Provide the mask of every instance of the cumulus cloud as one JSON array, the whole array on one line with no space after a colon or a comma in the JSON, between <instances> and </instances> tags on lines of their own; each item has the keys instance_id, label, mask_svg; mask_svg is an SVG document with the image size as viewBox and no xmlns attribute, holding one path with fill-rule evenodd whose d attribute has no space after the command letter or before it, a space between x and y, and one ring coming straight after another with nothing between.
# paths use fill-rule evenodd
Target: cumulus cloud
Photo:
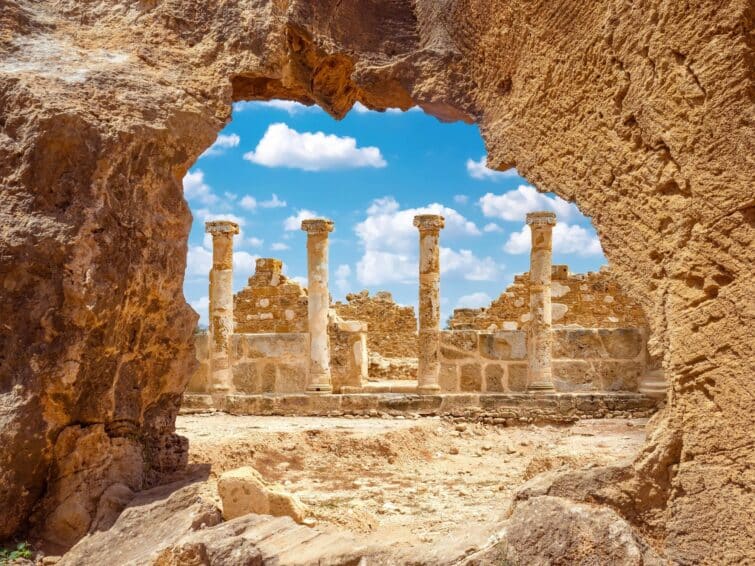
<instances>
[{"instance_id":1,"label":"cumulus cloud","mask_svg":"<svg viewBox=\"0 0 755 566\"><path fill-rule=\"evenodd\" d=\"M246 195L241 199L239 203L241 207L247 210L252 211L256 210L258 204L255 198L249 195Z\"/></svg>"},{"instance_id":2,"label":"cumulus cloud","mask_svg":"<svg viewBox=\"0 0 755 566\"><path fill-rule=\"evenodd\" d=\"M534 187L527 185L520 185L518 188L498 195L489 192L479 199L479 203L485 216L498 218L509 221L524 221L526 213L541 210L549 210L555 212L559 218L564 220L579 217L580 213L573 203L569 203L557 196L550 197L537 191Z\"/></svg>"},{"instance_id":3,"label":"cumulus cloud","mask_svg":"<svg viewBox=\"0 0 755 566\"><path fill-rule=\"evenodd\" d=\"M208 277L212 266L212 252L210 247L203 246L190 246L187 256L187 267L186 272L188 276L199 277ZM248 274L253 272L255 263L259 256L243 251L237 251L233 253L233 269L239 273Z\"/></svg>"},{"instance_id":4,"label":"cumulus cloud","mask_svg":"<svg viewBox=\"0 0 755 566\"><path fill-rule=\"evenodd\" d=\"M282 242L274 242L271 246L271 250L276 251L284 251L290 249L290 247L286 244Z\"/></svg>"},{"instance_id":5,"label":"cumulus cloud","mask_svg":"<svg viewBox=\"0 0 755 566\"><path fill-rule=\"evenodd\" d=\"M352 111L361 114L365 114L373 112L378 113L382 112L372 110L368 108L361 103L357 102L352 106ZM399 108L387 108L384 113L391 114L401 114L404 112ZM418 106L414 106L410 108L405 112L412 112L419 111L422 109Z\"/></svg>"},{"instance_id":6,"label":"cumulus cloud","mask_svg":"<svg viewBox=\"0 0 755 566\"><path fill-rule=\"evenodd\" d=\"M256 237L251 237L246 240L247 244L251 246L252 247L262 247L264 243L264 240Z\"/></svg>"},{"instance_id":7,"label":"cumulus cloud","mask_svg":"<svg viewBox=\"0 0 755 566\"><path fill-rule=\"evenodd\" d=\"M471 159L467 159L466 164L466 168L469 175L473 178L479 180L490 180L495 181L507 178L518 177L518 172L512 168L505 171L499 171L491 169L487 167L487 156L483 156L477 161Z\"/></svg>"},{"instance_id":8,"label":"cumulus cloud","mask_svg":"<svg viewBox=\"0 0 755 566\"><path fill-rule=\"evenodd\" d=\"M282 200L278 198L277 194L273 193L270 199L262 201L257 204L262 208L279 208L286 207L287 205L286 201Z\"/></svg>"},{"instance_id":9,"label":"cumulus cloud","mask_svg":"<svg viewBox=\"0 0 755 566\"><path fill-rule=\"evenodd\" d=\"M457 302L456 308L475 308L488 306L492 300L488 294L483 292L478 292L466 295L460 297Z\"/></svg>"},{"instance_id":10,"label":"cumulus cloud","mask_svg":"<svg viewBox=\"0 0 755 566\"><path fill-rule=\"evenodd\" d=\"M493 222L486 224L483 228L483 232L487 233L502 232L503 230L499 225Z\"/></svg>"},{"instance_id":11,"label":"cumulus cloud","mask_svg":"<svg viewBox=\"0 0 755 566\"><path fill-rule=\"evenodd\" d=\"M183 179L183 183L184 195L187 200L198 202L204 205L212 205L217 203L219 199L210 186L204 181L204 173L200 168L187 173Z\"/></svg>"},{"instance_id":12,"label":"cumulus cloud","mask_svg":"<svg viewBox=\"0 0 755 566\"><path fill-rule=\"evenodd\" d=\"M317 212L312 211L305 209L303 209L298 211L295 215L290 216L285 219L283 224L284 230L291 231L300 230L302 221L306 219L317 218L318 216Z\"/></svg>"},{"instance_id":13,"label":"cumulus cloud","mask_svg":"<svg viewBox=\"0 0 755 566\"><path fill-rule=\"evenodd\" d=\"M223 154L226 149L236 147L240 144L240 137L236 134L220 134L212 145L200 155L200 159L209 156L215 156Z\"/></svg>"},{"instance_id":14,"label":"cumulus cloud","mask_svg":"<svg viewBox=\"0 0 755 566\"><path fill-rule=\"evenodd\" d=\"M234 103L233 110L239 112L251 109L273 109L283 111L291 115L300 114L306 112L318 112L322 109L315 105L308 106L298 102L287 100L274 99L269 101L246 101Z\"/></svg>"},{"instance_id":15,"label":"cumulus cloud","mask_svg":"<svg viewBox=\"0 0 755 566\"><path fill-rule=\"evenodd\" d=\"M469 199L469 195L459 194L458 194L453 197L454 201L458 204L462 204L462 205L467 203Z\"/></svg>"},{"instance_id":16,"label":"cumulus cloud","mask_svg":"<svg viewBox=\"0 0 755 566\"><path fill-rule=\"evenodd\" d=\"M571 225L564 223L557 223L553 230L553 249L554 253L574 254L585 256L602 255L602 250L598 237L592 232L578 225ZM504 251L511 254L523 254L529 252L531 245L531 236L530 227L525 225L521 231L512 233L503 247Z\"/></svg>"},{"instance_id":17,"label":"cumulus cloud","mask_svg":"<svg viewBox=\"0 0 755 566\"><path fill-rule=\"evenodd\" d=\"M289 279L296 282L303 287L307 287L308 285L308 281L307 277L301 276L290 276Z\"/></svg>"},{"instance_id":18,"label":"cumulus cloud","mask_svg":"<svg viewBox=\"0 0 755 566\"><path fill-rule=\"evenodd\" d=\"M355 139L347 136L341 137L320 132L298 132L282 122L270 125L255 149L245 154L243 159L267 167L282 167L300 169L308 171L370 167L382 168L387 165L378 147L358 147Z\"/></svg>"},{"instance_id":19,"label":"cumulus cloud","mask_svg":"<svg viewBox=\"0 0 755 566\"><path fill-rule=\"evenodd\" d=\"M203 296L189 303L191 306L200 316L198 323L201 326L207 326L209 319L208 315L209 301L209 296Z\"/></svg>"},{"instance_id":20,"label":"cumulus cloud","mask_svg":"<svg viewBox=\"0 0 755 566\"><path fill-rule=\"evenodd\" d=\"M356 277L363 285L377 285L389 283L416 283L417 275L418 231L413 225L413 217L418 214L442 214L445 218L443 237L458 235L475 236L482 234L477 226L453 209L437 203L419 208L401 209L399 203L392 197L384 197L373 201L367 211L367 217L354 228L364 251L356 267ZM469 250L457 250L441 247L441 269L443 273L457 274L469 280L490 280L495 278L500 268L491 257L479 258Z\"/></svg>"},{"instance_id":21,"label":"cumulus cloud","mask_svg":"<svg viewBox=\"0 0 755 566\"><path fill-rule=\"evenodd\" d=\"M337 268L335 272L335 280L336 286L341 293L345 293L349 290L350 284L349 280L351 275L351 269L349 265L345 264L340 264Z\"/></svg>"}]
</instances>

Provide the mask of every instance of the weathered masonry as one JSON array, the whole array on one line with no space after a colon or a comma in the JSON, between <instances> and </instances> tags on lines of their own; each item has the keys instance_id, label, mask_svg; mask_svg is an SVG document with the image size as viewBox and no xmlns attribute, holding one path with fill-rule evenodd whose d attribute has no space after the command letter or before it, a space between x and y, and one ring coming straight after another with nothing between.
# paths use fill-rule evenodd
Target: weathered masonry
<instances>
[{"instance_id":1,"label":"weathered masonry","mask_svg":"<svg viewBox=\"0 0 755 566\"><path fill-rule=\"evenodd\" d=\"M565 265L551 266L552 228L557 220L552 213L528 214L533 240L530 273L516 276L514 284L486 309L456 309L447 330L440 330L440 276L439 235L445 221L435 214L415 217L419 238L419 317L415 319L412 307L397 306L386 292L370 297L367 292L347 296L348 303L329 304L327 242L333 223L321 218L302 222L308 237L309 290L284 276L280 259L259 258L245 288L234 296L230 286L233 223L209 222L206 229L214 235L216 264L211 274L210 332L195 336L200 365L189 385L189 393L236 395L315 393L463 393L642 392L657 397L665 396L665 382L656 360L650 359L647 348L648 331L640 307L625 298L608 271L572 276ZM405 364L379 366L369 363L376 358Z\"/></svg>"}]
</instances>

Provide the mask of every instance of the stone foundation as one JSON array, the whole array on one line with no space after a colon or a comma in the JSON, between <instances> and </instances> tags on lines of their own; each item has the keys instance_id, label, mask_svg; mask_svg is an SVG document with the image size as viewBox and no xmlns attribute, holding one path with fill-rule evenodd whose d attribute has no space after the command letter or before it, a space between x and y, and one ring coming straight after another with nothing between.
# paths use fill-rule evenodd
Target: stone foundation
<instances>
[{"instance_id":1,"label":"stone foundation","mask_svg":"<svg viewBox=\"0 0 755 566\"><path fill-rule=\"evenodd\" d=\"M375 417L386 416L441 416L467 419L501 425L512 425L524 423L571 423L581 418L648 417L658 409L657 401L636 393L560 393L537 396L529 394L449 394L427 395L393 393L373 394L337 394L325 396L313 396L302 393L286 395L230 395L214 406L210 395L190 394L183 395L182 412L191 413L218 410L237 415L284 416L342 416L346 415Z\"/></svg>"},{"instance_id":2,"label":"stone foundation","mask_svg":"<svg viewBox=\"0 0 755 566\"><path fill-rule=\"evenodd\" d=\"M645 336L642 330L634 328L622 329L554 329L553 334L553 380L556 391L637 391L639 379L644 375L646 364ZM441 361L440 384L443 392L519 392L527 389L527 336L525 331L478 332L473 330L441 332Z\"/></svg>"}]
</instances>

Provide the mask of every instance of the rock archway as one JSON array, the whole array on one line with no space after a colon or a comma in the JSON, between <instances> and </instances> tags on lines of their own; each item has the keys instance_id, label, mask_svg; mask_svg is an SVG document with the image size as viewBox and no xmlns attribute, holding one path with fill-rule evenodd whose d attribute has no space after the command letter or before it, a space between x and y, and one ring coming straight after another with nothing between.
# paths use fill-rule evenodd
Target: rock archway
<instances>
[{"instance_id":1,"label":"rock archway","mask_svg":"<svg viewBox=\"0 0 755 566\"><path fill-rule=\"evenodd\" d=\"M752 539L753 482L752 300L754 205L752 153L752 6L740 1L694 3L464 0L254 1L206 3L190 0L39 3L7 0L0 16L0 290L0 477L0 539L32 522L66 544L90 528L99 508L126 491L142 488L183 463L185 445L173 432L176 411L193 364L190 337L196 319L180 291L190 216L181 192L181 177L229 119L233 100L283 98L318 104L339 118L358 100L372 108L420 106L441 119L478 121L489 152L488 163L501 169L514 166L536 186L577 202L597 227L606 254L628 292L643 303L654 332L653 344L672 379L670 403L640 458L629 468L568 475L549 489L613 506L649 534L671 559L692 564L713 556L734 562L742 558Z\"/></svg>"}]
</instances>

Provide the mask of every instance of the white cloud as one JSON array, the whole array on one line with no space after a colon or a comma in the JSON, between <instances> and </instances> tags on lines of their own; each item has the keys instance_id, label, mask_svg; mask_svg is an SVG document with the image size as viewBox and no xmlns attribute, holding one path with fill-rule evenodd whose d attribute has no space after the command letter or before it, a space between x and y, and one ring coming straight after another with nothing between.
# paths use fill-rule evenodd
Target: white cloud
<instances>
[{"instance_id":1,"label":"white cloud","mask_svg":"<svg viewBox=\"0 0 755 566\"><path fill-rule=\"evenodd\" d=\"M187 275L194 276L207 276L212 266L212 252L202 246L190 246L187 256L187 267L186 269Z\"/></svg>"},{"instance_id":2,"label":"white cloud","mask_svg":"<svg viewBox=\"0 0 755 566\"><path fill-rule=\"evenodd\" d=\"M316 212L304 209L298 211L295 215L290 216L284 220L283 226L285 231L291 231L300 230L302 221L306 219L316 218L319 216Z\"/></svg>"},{"instance_id":3,"label":"white cloud","mask_svg":"<svg viewBox=\"0 0 755 566\"><path fill-rule=\"evenodd\" d=\"M381 112L369 109L360 102L357 102L353 105L352 110L360 114L375 113L380 114ZM403 114L404 111L399 108L387 108L384 113L391 114ZM405 112L411 112L419 111L422 109L418 106L414 106L410 108Z\"/></svg>"},{"instance_id":4,"label":"white cloud","mask_svg":"<svg viewBox=\"0 0 755 566\"><path fill-rule=\"evenodd\" d=\"M204 172L198 168L195 171L187 173L183 179L183 186L185 198L191 201L197 201L205 205L212 205L217 203L219 199L214 193L209 185L204 182Z\"/></svg>"},{"instance_id":5,"label":"white cloud","mask_svg":"<svg viewBox=\"0 0 755 566\"><path fill-rule=\"evenodd\" d=\"M441 234L446 235L468 235L475 236L481 234L475 223L468 220L457 211L438 203L434 203L418 208L400 209L399 203L392 197L385 197L374 200L367 210L367 218L356 225L355 232L367 249L379 249L402 254L416 247L418 236L417 228L412 224L414 216L420 214L439 214L445 217L445 228Z\"/></svg>"},{"instance_id":6,"label":"white cloud","mask_svg":"<svg viewBox=\"0 0 755 566\"><path fill-rule=\"evenodd\" d=\"M198 299L190 302L191 307L201 316L198 322L201 326L207 326L209 319L208 313L209 305L209 296L203 296Z\"/></svg>"},{"instance_id":7,"label":"white cloud","mask_svg":"<svg viewBox=\"0 0 755 566\"><path fill-rule=\"evenodd\" d=\"M467 203L469 199L469 195L459 194L458 194L453 197L454 201L458 204L462 204L462 205Z\"/></svg>"},{"instance_id":8,"label":"white cloud","mask_svg":"<svg viewBox=\"0 0 755 566\"><path fill-rule=\"evenodd\" d=\"M303 287L307 287L308 285L308 281L307 277L299 276L290 276L289 279L296 282Z\"/></svg>"},{"instance_id":9,"label":"white cloud","mask_svg":"<svg viewBox=\"0 0 755 566\"><path fill-rule=\"evenodd\" d=\"M336 286L341 293L345 293L349 290L350 286L349 280L351 275L351 269L349 265L345 264L340 264L337 268L335 272Z\"/></svg>"},{"instance_id":10,"label":"white cloud","mask_svg":"<svg viewBox=\"0 0 755 566\"><path fill-rule=\"evenodd\" d=\"M560 219L571 219L581 215L573 203L569 203L557 196L550 197L537 191L534 187L527 185L520 185L518 188L499 195L487 193L479 199L479 203L485 216L498 218L509 221L525 221L526 213L541 210L549 210L555 212Z\"/></svg>"},{"instance_id":11,"label":"white cloud","mask_svg":"<svg viewBox=\"0 0 755 566\"><path fill-rule=\"evenodd\" d=\"M487 156L482 156L477 162L472 159L467 159L466 164L466 168L469 175L473 178L479 180L492 180L496 181L505 178L518 177L518 172L512 168L505 171L497 171L487 167Z\"/></svg>"},{"instance_id":12,"label":"white cloud","mask_svg":"<svg viewBox=\"0 0 755 566\"><path fill-rule=\"evenodd\" d=\"M564 223L557 223L553 230L553 251L557 253L572 254L583 256L602 255L602 250L598 237L580 225L571 225ZM531 245L531 234L529 225L525 225L521 231L512 233L503 247L504 251L511 254L523 254L529 252Z\"/></svg>"},{"instance_id":13,"label":"white cloud","mask_svg":"<svg viewBox=\"0 0 755 566\"><path fill-rule=\"evenodd\" d=\"M479 258L473 254L472 250L463 250L455 251L449 248L441 247L440 252L441 274L448 273L457 273L461 274L465 280L476 281L491 281L497 279L501 268L491 257Z\"/></svg>"},{"instance_id":14,"label":"white cloud","mask_svg":"<svg viewBox=\"0 0 755 566\"><path fill-rule=\"evenodd\" d=\"M208 277L212 266L212 253L211 248L203 246L190 246L187 256L187 276ZM237 251L233 253L233 269L239 273L244 274L250 274L253 272L255 263L259 256L243 251Z\"/></svg>"},{"instance_id":15,"label":"white cloud","mask_svg":"<svg viewBox=\"0 0 755 566\"><path fill-rule=\"evenodd\" d=\"M315 105L308 106L298 102L287 100L274 99L267 101L246 101L234 103L233 110L237 112L241 112L250 109L273 109L286 112L290 115L294 115L306 112L315 112L322 111L320 107Z\"/></svg>"},{"instance_id":16,"label":"white cloud","mask_svg":"<svg viewBox=\"0 0 755 566\"><path fill-rule=\"evenodd\" d=\"M274 242L271 246L271 250L276 251L284 251L290 249L290 247L286 244L282 242Z\"/></svg>"},{"instance_id":17,"label":"white cloud","mask_svg":"<svg viewBox=\"0 0 755 566\"><path fill-rule=\"evenodd\" d=\"M483 228L483 232L487 233L502 232L503 230L499 225L493 222L486 224Z\"/></svg>"},{"instance_id":18,"label":"white cloud","mask_svg":"<svg viewBox=\"0 0 755 566\"><path fill-rule=\"evenodd\" d=\"M274 192L269 200L262 201L257 204L263 208L277 208L286 207L287 205L286 201L282 200L281 201L278 197Z\"/></svg>"},{"instance_id":19,"label":"white cloud","mask_svg":"<svg viewBox=\"0 0 755 566\"><path fill-rule=\"evenodd\" d=\"M226 149L239 146L240 138L237 134L220 134L212 145L200 155L200 159L209 156L215 156L223 154Z\"/></svg>"},{"instance_id":20,"label":"white cloud","mask_svg":"<svg viewBox=\"0 0 755 566\"><path fill-rule=\"evenodd\" d=\"M239 225L239 230L238 239L243 241L244 234L243 227L246 223L246 221L243 217L230 213L212 213L209 209L203 208L194 211L194 216L204 225L205 222L216 220L226 220L234 222ZM207 249L211 249L211 243L212 239L210 234L205 233L204 240L204 244Z\"/></svg>"},{"instance_id":21,"label":"white cloud","mask_svg":"<svg viewBox=\"0 0 755 566\"><path fill-rule=\"evenodd\" d=\"M264 240L256 237L251 237L246 240L248 244L252 247L262 247L264 243Z\"/></svg>"},{"instance_id":22,"label":"white cloud","mask_svg":"<svg viewBox=\"0 0 755 566\"><path fill-rule=\"evenodd\" d=\"M311 171L367 167L385 167L386 163L378 147L358 147L355 139L351 137L341 137L334 135L327 135L322 132L298 132L282 122L270 125L255 149L245 154L244 159L263 166L293 168Z\"/></svg>"},{"instance_id":23,"label":"white cloud","mask_svg":"<svg viewBox=\"0 0 755 566\"><path fill-rule=\"evenodd\" d=\"M393 197L385 197L373 201L367 211L367 217L354 228L365 251L356 266L356 276L360 283L367 285L378 285L388 283L416 283L418 275L417 255L418 241L418 231L413 225L413 217L418 214L442 214L445 218L445 228L440 237L457 235L476 236L481 234L477 226L453 209L437 203L420 208L402 209ZM469 250L457 250L441 247L441 272L459 275L469 280L490 280L496 277L500 268L490 257L478 258Z\"/></svg>"},{"instance_id":24,"label":"white cloud","mask_svg":"<svg viewBox=\"0 0 755 566\"><path fill-rule=\"evenodd\" d=\"M457 302L456 308L475 308L488 306L492 300L488 294L483 292L477 292L466 295L460 297Z\"/></svg>"},{"instance_id":25,"label":"white cloud","mask_svg":"<svg viewBox=\"0 0 755 566\"><path fill-rule=\"evenodd\" d=\"M254 272L256 261L260 256L243 251L238 251L233 253L233 268L235 272L241 274L246 277Z\"/></svg>"},{"instance_id":26,"label":"white cloud","mask_svg":"<svg viewBox=\"0 0 755 566\"><path fill-rule=\"evenodd\" d=\"M255 198L249 195L246 195L241 199L239 203L241 207L247 210L252 211L256 209L258 204Z\"/></svg>"}]
</instances>

